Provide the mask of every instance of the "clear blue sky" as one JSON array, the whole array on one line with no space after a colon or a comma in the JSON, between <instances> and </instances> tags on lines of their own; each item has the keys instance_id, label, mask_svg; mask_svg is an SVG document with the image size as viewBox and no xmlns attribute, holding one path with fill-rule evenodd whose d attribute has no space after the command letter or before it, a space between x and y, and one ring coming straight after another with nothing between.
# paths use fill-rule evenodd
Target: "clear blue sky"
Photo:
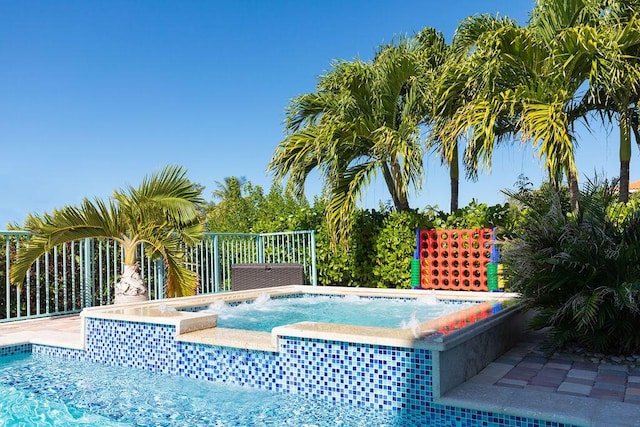
<instances>
[{"instance_id":1,"label":"clear blue sky","mask_svg":"<svg viewBox=\"0 0 640 427\"><path fill-rule=\"evenodd\" d=\"M205 186L205 198L210 201L217 182L229 176L243 176L268 191L272 180L265 170L277 144L282 140L285 109L292 97L314 91L317 76L323 74L335 59L370 58L378 45L392 41L395 35L412 35L427 26L438 28L449 41L458 23L467 16L480 13L508 15L524 25L534 0L399 0L195 1L126 0L60 1L0 0L0 145L3 159L0 168L0 230L9 222L22 223L28 212L40 213L80 201L84 197L108 197L114 189L141 182L142 177L171 163L185 166L190 179ZM465 206L472 198L492 204L505 201L499 190L512 187L520 173L527 175L538 185L543 175L539 162L528 149L515 147L498 151L491 175L482 175L477 183L460 182L460 203ZM611 177L618 174L616 130L608 134L580 132L578 166L583 176L603 171ZM448 173L437 160L426 157L427 176L423 191L409 199L414 208L437 204L446 211L449 205ZM390 198L382 185L376 183L364 197L362 206L373 207ZM310 198L322 188L318 177L308 182L307 193ZM634 150L631 179L638 160Z\"/></svg>"}]
</instances>

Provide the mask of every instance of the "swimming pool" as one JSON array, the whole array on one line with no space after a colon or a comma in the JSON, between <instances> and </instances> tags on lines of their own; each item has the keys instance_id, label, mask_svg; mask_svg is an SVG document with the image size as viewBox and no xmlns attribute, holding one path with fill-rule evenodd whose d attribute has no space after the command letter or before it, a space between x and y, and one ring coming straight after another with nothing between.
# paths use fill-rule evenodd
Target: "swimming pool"
<instances>
[{"instance_id":1,"label":"swimming pool","mask_svg":"<svg viewBox=\"0 0 640 427\"><path fill-rule=\"evenodd\" d=\"M39 343L29 344L35 358L52 356L75 363L99 364L116 370L133 368L151 375L150 394L154 392L155 382L193 380L197 383L219 387L230 402L239 401L239 406L229 402L230 412L219 416L206 412L202 417L219 420L218 425L246 425L233 418L251 414L251 404L244 406L243 392L265 393L265 404L259 396L252 399L255 405L263 406L276 417L276 425L467 426L558 426L563 424L496 411L454 406L441 399L446 392L475 374L516 341L524 323L519 305L510 303L514 296L473 293L324 288L290 286L268 291L274 297L332 293L337 297L357 296L369 298L414 298L436 295L439 300L456 300L460 303L484 301L432 320L420 322L416 329L350 325L305 321L276 327L269 332L217 327L217 314L189 311L220 301L235 304L256 299L266 290L260 290L175 299L161 302L94 308L83 311L83 345L79 348L62 348ZM285 422L278 413L295 412L296 408L304 408L302 412L314 414L311 420L300 418ZM130 411L137 411L136 395L114 393L115 399L122 397ZM182 392L190 388L181 382L171 387L180 393L152 401L179 400ZM75 414L76 394L65 405L65 411ZM199 413L197 409L175 407L167 413L194 412ZM271 398L281 405L287 401L294 402L293 406L268 406ZM109 421L121 422L120 412L107 416ZM336 413L355 417L353 422L335 417ZM253 420L247 425L262 425Z\"/></svg>"},{"instance_id":2,"label":"swimming pool","mask_svg":"<svg viewBox=\"0 0 640 427\"><path fill-rule=\"evenodd\" d=\"M176 376L158 376L142 370L110 367L95 363L63 360L47 356L20 355L0 358L0 425L40 426L53 425L62 427L83 425L112 427L117 426L305 426L329 427L340 426L390 426L419 425L408 415L343 404L322 402L297 395L288 396L286 400L278 393L230 384L215 383Z\"/></svg>"}]
</instances>

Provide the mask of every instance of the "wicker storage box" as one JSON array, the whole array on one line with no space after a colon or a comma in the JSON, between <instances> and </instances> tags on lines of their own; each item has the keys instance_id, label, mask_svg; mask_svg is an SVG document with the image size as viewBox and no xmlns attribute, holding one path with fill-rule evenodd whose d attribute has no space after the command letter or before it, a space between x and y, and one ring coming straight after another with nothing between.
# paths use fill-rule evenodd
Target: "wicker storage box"
<instances>
[{"instance_id":1,"label":"wicker storage box","mask_svg":"<svg viewBox=\"0 0 640 427\"><path fill-rule=\"evenodd\" d=\"M303 265L299 264L280 263L268 264L261 264L236 264L232 266L231 275L231 284L232 291L255 289L259 288L289 285L300 285L304 284L304 274Z\"/></svg>"}]
</instances>

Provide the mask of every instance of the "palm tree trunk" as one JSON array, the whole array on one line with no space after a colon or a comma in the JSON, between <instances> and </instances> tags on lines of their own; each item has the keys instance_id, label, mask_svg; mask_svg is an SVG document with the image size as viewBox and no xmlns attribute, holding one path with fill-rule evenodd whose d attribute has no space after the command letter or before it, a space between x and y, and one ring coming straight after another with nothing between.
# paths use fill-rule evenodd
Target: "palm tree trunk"
<instances>
[{"instance_id":1,"label":"palm tree trunk","mask_svg":"<svg viewBox=\"0 0 640 427\"><path fill-rule=\"evenodd\" d=\"M570 171L567 178L569 187L570 197L570 202L572 212L577 212L579 207L579 189L577 177L576 172Z\"/></svg>"},{"instance_id":2,"label":"palm tree trunk","mask_svg":"<svg viewBox=\"0 0 640 427\"><path fill-rule=\"evenodd\" d=\"M450 191L451 189L450 212L454 213L458 210L459 196L459 158L458 147L456 143L453 153L451 161L449 166L450 176Z\"/></svg>"},{"instance_id":3,"label":"palm tree trunk","mask_svg":"<svg viewBox=\"0 0 640 427\"><path fill-rule=\"evenodd\" d=\"M140 274L140 264L136 263L133 265L124 264L124 270L115 286L115 292L114 303L116 304L132 302L140 302L148 300L147 290Z\"/></svg>"},{"instance_id":4,"label":"palm tree trunk","mask_svg":"<svg viewBox=\"0 0 640 427\"><path fill-rule=\"evenodd\" d=\"M408 201L406 195L402 194L398 190L398 188L401 188L401 184L395 182L394 175L398 177L398 174L392 174L386 162L382 167L383 176L389 192L392 198L393 203L396 211L400 212L409 211L410 209Z\"/></svg>"},{"instance_id":5,"label":"palm tree trunk","mask_svg":"<svg viewBox=\"0 0 640 427\"><path fill-rule=\"evenodd\" d=\"M620 115L619 123L620 141L619 153L620 161L619 193L619 201L626 203L629 199L629 182L630 178L629 173L631 153L630 120L629 114L625 113Z\"/></svg>"}]
</instances>

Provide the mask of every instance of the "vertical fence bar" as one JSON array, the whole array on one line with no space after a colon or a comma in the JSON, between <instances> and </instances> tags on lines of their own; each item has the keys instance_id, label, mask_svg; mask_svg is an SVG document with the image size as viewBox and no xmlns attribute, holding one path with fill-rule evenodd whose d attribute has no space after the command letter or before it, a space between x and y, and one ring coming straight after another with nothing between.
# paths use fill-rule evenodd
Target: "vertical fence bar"
<instances>
[{"instance_id":1,"label":"vertical fence bar","mask_svg":"<svg viewBox=\"0 0 640 427\"><path fill-rule=\"evenodd\" d=\"M220 292L220 257L221 259L219 246L220 244L220 236L216 234L213 237L213 250L214 256L213 254L214 262L214 292Z\"/></svg>"},{"instance_id":2,"label":"vertical fence bar","mask_svg":"<svg viewBox=\"0 0 640 427\"><path fill-rule=\"evenodd\" d=\"M10 312L11 304L11 298L10 267L10 236L6 234L5 239L5 285L6 307L6 317L8 320L11 316L11 310Z\"/></svg>"},{"instance_id":3,"label":"vertical fence bar","mask_svg":"<svg viewBox=\"0 0 640 427\"><path fill-rule=\"evenodd\" d=\"M95 298L100 306L104 305L104 293L102 288L104 281L103 282L104 277L103 270L104 267L103 262L103 242L99 240L98 245L98 281L97 286L99 294L99 298Z\"/></svg>"},{"instance_id":4,"label":"vertical fence bar","mask_svg":"<svg viewBox=\"0 0 640 427\"><path fill-rule=\"evenodd\" d=\"M76 302L76 277L75 273L76 269L76 259L75 254L76 250L75 246L76 246L75 242L71 242L71 249L70 247L71 255L71 284L72 304L72 308L75 308Z\"/></svg>"},{"instance_id":5,"label":"vertical fence bar","mask_svg":"<svg viewBox=\"0 0 640 427\"><path fill-rule=\"evenodd\" d=\"M45 254L45 313L50 314L50 271L49 267L50 261L50 254L49 252Z\"/></svg>"},{"instance_id":6,"label":"vertical fence bar","mask_svg":"<svg viewBox=\"0 0 640 427\"><path fill-rule=\"evenodd\" d=\"M26 278L26 311L25 315L30 315L30 303L31 279L31 275L28 271ZM21 296L22 294L17 286L16 288L17 298L18 316L19 318L22 314Z\"/></svg>"},{"instance_id":7,"label":"vertical fence bar","mask_svg":"<svg viewBox=\"0 0 640 427\"><path fill-rule=\"evenodd\" d=\"M53 252L54 254L53 259L54 267L54 278L53 278L55 285L54 295L55 299L55 313L60 311L60 291L59 268L58 269L59 262L59 258L58 254L60 248L56 247Z\"/></svg>"},{"instance_id":8,"label":"vertical fence bar","mask_svg":"<svg viewBox=\"0 0 640 427\"><path fill-rule=\"evenodd\" d=\"M83 250L84 262L83 264L84 268L84 280L83 284L84 288L83 297L83 307L89 307L93 305L92 302L93 294L92 290L95 285L93 278L93 240L88 238L84 240L84 252Z\"/></svg>"},{"instance_id":9,"label":"vertical fence bar","mask_svg":"<svg viewBox=\"0 0 640 427\"><path fill-rule=\"evenodd\" d=\"M315 241L315 232L313 229L310 233L311 242L310 245L310 250L311 254L309 258L310 258L312 265L311 281L313 286L317 286L317 279L316 258L316 254L315 250L316 246Z\"/></svg>"},{"instance_id":10,"label":"vertical fence bar","mask_svg":"<svg viewBox=\"0 0 640 427\"><path fill-rule=\"evenodd\" d=\"M67 283L68 285L67 274L67 243L62 246L63 250L63 280L64 284L63 291L64 302L63 307L64 305L64 311L67 311L68 305L68 290Z\"/></svg>"}]
</instances>

